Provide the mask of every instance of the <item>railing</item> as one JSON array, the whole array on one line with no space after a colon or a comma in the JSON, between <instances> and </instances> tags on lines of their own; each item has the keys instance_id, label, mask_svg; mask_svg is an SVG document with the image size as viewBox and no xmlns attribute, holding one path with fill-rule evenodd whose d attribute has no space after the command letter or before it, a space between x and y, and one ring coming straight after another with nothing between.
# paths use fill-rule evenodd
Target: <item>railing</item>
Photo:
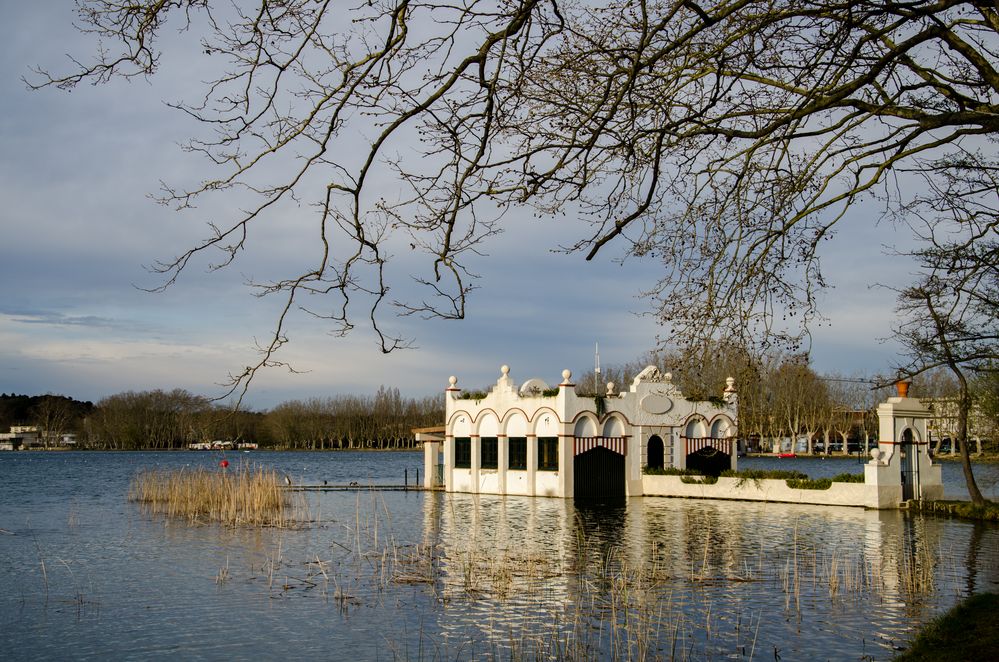
<instances>
[{"instance_id":1,"label":"railing","mask_svg":"<svg viewBox=\"0 0 999 662\"><path fill-rule=\"evenodd\" d=\"M603 447L608 449L621 455L627 455L627 437L601 437L574 437L574 455L578 455L598 447Z\"/></svg>"},{"instance_id":2,"label":"railing","mask_svg":"<svg viewBox=\"0 0 999 662\"><path fill-rule=\"evenodd\" d=\"M710 447L727 454L732 455L734 450L733 445L736 440L734 438L698 437L681 437L685 446L685 453L688 455Z\"/></svg>"}]
</instances>

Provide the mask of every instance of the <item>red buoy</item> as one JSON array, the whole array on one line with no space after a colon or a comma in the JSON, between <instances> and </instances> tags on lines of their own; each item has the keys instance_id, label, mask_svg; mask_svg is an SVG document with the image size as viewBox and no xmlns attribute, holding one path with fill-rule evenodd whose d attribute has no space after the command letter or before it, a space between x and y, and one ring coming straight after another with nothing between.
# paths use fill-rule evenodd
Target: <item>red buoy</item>
<instances>
[{"instance_id":1,"label":"red buoy","mask_svg":"<svg viewBox=\"0 0 999 662\"><path fill-rule=\"evenodd\" d=\"M224 459L219 463L222 468L226 468L230 465L229 464L228 460Z\"/></svg>"}]
</instances>

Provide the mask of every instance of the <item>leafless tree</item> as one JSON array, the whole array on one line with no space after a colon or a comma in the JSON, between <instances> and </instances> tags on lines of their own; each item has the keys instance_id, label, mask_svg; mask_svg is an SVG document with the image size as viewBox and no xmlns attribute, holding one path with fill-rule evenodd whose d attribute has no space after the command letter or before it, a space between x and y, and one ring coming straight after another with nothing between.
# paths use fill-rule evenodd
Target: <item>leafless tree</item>
<instances>
[{"instance_id":1,"label":"leafless tree","mask_svg":"<svg viewBox=\"0 0 999 662\"><path fill-rule=\"evenodd\" d=\"M76 413L73 401L63 396L48 394L41 397L32 410L32 419L39 429L39 433L46 448L51 444L59 445L63 434L68 431Z\"/></svg>"},{"instance_id":2,"label":"leafless tree","mask_svg":"<svg viewBox=\"0 0 999 662\"><path fill-rule=\"evenodd\" d=\"M256 364L232 375L232 389L244 388L259 367L278 364L289 312L300 306L346 334L361 316L374 327L384 351L407 345L405 338L383 331L383 308L392 303L403 314L462 318L474 279L470 266L511 205L531 205L542 214L567 213L589 221L564 246L591 259L613 244L617 255L661 258L664 276L647 290L659 317L683 340L715 335L768 337L793 343L816 313L816 291L823 286L819 247L858 199L878 191L891 209L900 206L894 177L916 171L939 183L960 175L960 157L999 129L996 41L999 18L994 2L982 0L613 0L594 4L572 0L360 1L352 8L326 0L260 0L252 10L215 0L78 0L80 27L100 41L95 57L75 59L70 73L35 72L28 84L61 86L154 74L160 59L159 40L168 25L198 33L205 62L226 64L193 100L176 106L215 132L187 144L216 170L191 188L167 188L163 201L186 209L204 196L233 195L233 217L211 220L206 239L156 266L168 284L211 251L222 251L212 268L225 267L239 256L255 227L287 201L303 201L315 209L315 248L298 273L259 286L260 294L285 296L275 330ZM396 299L389 296L391 240L427 257L414 276L427 295ZM372 183L394 175L390 190Z\"/></svg>"},{"instance_id":3,"label":"leafless tree","mask_svg":"<svg viewBox=\"0 0 999 662\"><path fill-rule=\"evenodd\" d=\"M969 450L969 421L973 404L972 384L975 373L994 371L999 352L999 212L996 205L999 188L999 160L983 149L963 151L933 164L934 170L923 169L927 193L916 197L907 208L911 225L923 243L908 255L920 271L914 283L898 292L898 311L904 322L895 334L908 350L909 362L899 368L903 375L915 375L936 369L946 369L956 381L956 427L954 441L958 448L970 498L978 505L985 501L974 479Z\"/></svg>"}]
</instances>

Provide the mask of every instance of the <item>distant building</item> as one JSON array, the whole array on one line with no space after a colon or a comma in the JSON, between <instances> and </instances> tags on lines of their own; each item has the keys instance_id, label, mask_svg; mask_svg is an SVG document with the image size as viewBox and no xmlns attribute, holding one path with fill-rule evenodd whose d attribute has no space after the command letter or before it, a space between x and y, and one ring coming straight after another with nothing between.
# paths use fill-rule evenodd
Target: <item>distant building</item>
<instances>
[{"instance_id":1,"label":"distant building","mask_svg":"<svg viewBox=\"0 0 999 662\"><path fill-rule=\"evenodd\" d=\"M20 450L42 445L41 444L40 432L37 426L10 426L10 433L0 433L0 450Z\"/></svg>"},{"instance_id":2,"label":"distant building","mask_svg":"<svg viewBox=\"0 0 999 662\"><path fill-rule=\"evenodd\" d=\"M688 401L671 381L671 375L650 366L641 372L626 391L615 392L615 385L609 382L603 395L577 395L568 370L563 371L563 381L553 389L539 379L529 379L518 388L509 375L509 367L503 366L495 386L486 393L463 393L453 376L446 391L446 416L444 428L416 430L425 451L426 486L461 492L585 498L612 498L641 495L643 468L697 468L709 474L736 467L737 394L731 377L722 395L707 401Z\"/></svg>"},{"instance_id":3,"label":"distant building","mask_svg":"<svg viewBox=\"0 0 999 662\"><path fill-rule=\"evenodd\" d=\"M949 397L919 398L932 414L932 418L928 422L929 443L932 450L937 453L957 453L958 449L956 443L958 423L958 403L957 398ZM982 443L992 434L992 423L982 412L978 404L973 404L968 419L968 427L967 436L970 443L977 447L977 451L981 452Z\"/></svg>"},{"instance_id":4,"label":"distant building","mask_svg":"<svg viewBox=\"0 0 999 662\"><path fill-rule=\"evenodd\" d=\"M67 433L59 435L57 439L50 433L40 429L36 426L10 426L10 433L0 433L0 450L20 450L44 446L47 438L52 446L71 447L77 444L77 434Z\"/></svg>"}]
</instances>

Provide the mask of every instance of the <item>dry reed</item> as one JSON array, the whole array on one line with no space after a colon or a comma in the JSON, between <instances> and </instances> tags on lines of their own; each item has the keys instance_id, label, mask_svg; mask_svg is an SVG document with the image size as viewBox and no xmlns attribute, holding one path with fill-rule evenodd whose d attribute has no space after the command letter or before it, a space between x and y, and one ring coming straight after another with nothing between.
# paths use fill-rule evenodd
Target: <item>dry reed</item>
<instances>
[{"instance_id":1,"label":"dry reed","mask_svg":"<svg viewBox=\"0 0 999 662\"><path fill-rule=\"evenodd\" d=\"M185 518L192 523L214 522L230 526L287 526L297 523L300 509L295 507L288 492L282 488L276 471L244 465L231 470L147 470L136 475L130 487L129 499L140 503L151 511L175 518Z\"/></svg>"}]
</instances>

